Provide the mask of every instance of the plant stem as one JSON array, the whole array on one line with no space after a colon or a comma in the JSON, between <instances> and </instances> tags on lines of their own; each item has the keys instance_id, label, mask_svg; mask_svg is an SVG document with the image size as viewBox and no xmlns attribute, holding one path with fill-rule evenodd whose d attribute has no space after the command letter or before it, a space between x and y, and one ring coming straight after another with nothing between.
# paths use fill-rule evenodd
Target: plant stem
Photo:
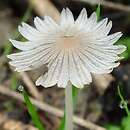
<instances>
[{"instance_id":1,"label":"plant stem","mask_svg":"<svg viewBox=\"0 0 130 130\"><path fill-rule=\"evenodd\" d=\"M127 116L130 116L130 113L127 105L125 108L126 114L127 112Z\"/></svg>"},{"instance_id":2,"label":"plant stem","mask_svg":"<svg viewBox=\"0 0 130 130\"><path fill-rule=\"evenodd\" d=\"M66 112L65 117L65 130L73 130L73 106L72 91L72 86L70 82L69 82L65 89L65 108Z\"/></svg>"},{"instance_id":3,"label":"plant stem","mask_svg":"<svg viewBox=\"0 0 130 130\"><path fill-rule=\"evenodd\" d=\"M129 111L127 103L121 93L120 88L118 85L118 93L121 100L123 102L123 106L127 114L127 116L130 116L130 111Z\"/></svg>"}]
</instances>

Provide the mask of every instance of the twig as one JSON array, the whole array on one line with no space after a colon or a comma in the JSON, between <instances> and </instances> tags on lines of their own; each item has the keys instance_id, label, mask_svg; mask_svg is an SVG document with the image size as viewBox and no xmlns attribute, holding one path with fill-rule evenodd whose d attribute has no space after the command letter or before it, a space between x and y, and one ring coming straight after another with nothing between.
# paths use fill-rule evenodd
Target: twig
<instances>
[{"instance_id":1,"label":"twig","mask_svg":"<svg viewBox=\"0 0 130 130\"><path fill-rule=\"evenodd\" d=\"M23 81L26 85L26 86L29 90L29 91L33 97L37 99L38 100L42 100L42 96L41 95L32 81L26 72L21 72L20 75L21 76Z\"/></svg>"},{"instance_id":2,"label":"twig","mask_svg":"<svg viewBox=\"0 0 130 130\"><path fill-rule=\"evenodd\" d=\"M54 115L59 117L63 117L64 113L63 111L57 108L50 105L37 100L33 98L30 98L33 104L37 106L38 108L47 112ZM87 128L91 130L106 130L106 129L95 124L89 121L83 119L76 116L74 116L74 119L73 117L75 123L80 126ZM4 95L8 96L20 101L24 102L24 100L22 96L22 95L7 88L5 87L7 86L4 86L0 85L0 93Z\"/></svg>"},{"instance_id":3,"label":"twig","mask_svg":"<svg viewBox=\"0 0 130 130\"><path fill-rule=\"evenodd\" d=\"M50 16L57 21L58 19L59 21L59 14L60 16L59 12L53 4L48 0L28 0L30 4L33 4L34 9L37 13L39 16L44 17L42 16L46 15Z\"/></svg>"},{"instance_id":4,"label":"twig","mask_svg":"<svg viewBox=\"0 0 130 130\"><path fill-rule=\"evenodd\" d=\"M92 74L93 82L92 84L95 86L98 91L98 92L100 95L104 94L105 90L107 89L111 82L115 80L113 76L110 74L99 74L101 75L96 74Z\"/></svg>"},{"instance_id":5,"label":"twig","mask_svg":"<svg viewBox=\"0 0 130 130\"><path fill-rule=\"evenodd\" d=\"M19 73L21 77L27 88L28 88L31 95L38 100L42 100L42 96L37 89L33 82L30 78L26 72L22 72L20 73ZM7 62L7 58L4 57L6 56L1 56L0 59L1 63L0 61L0 66L5 63ZM12 70L12 69L11 68L11 70Z\"/></svg>"},{"instance_id":6,"label":"twig","mask_svg":"<svg viewBox=\"0 0 130 130\"><path fill-rule=\"evenodd\" d=\"M130 6L122 5L122 4L109 1L101 0L73 0L76 1L82 1L93 5L101 3L100 4L102 5L110 8L119 10L127 12L130 12Z\"/></svg>"}]
</instances>

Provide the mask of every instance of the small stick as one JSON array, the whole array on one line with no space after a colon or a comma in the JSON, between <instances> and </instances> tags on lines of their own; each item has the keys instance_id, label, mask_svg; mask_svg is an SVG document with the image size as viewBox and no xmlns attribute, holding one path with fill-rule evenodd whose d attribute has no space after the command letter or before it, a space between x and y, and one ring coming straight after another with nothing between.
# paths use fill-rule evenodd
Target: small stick
<instances>
[{"instance_id":1,"label":"small stick","mask_svg":"<svg viewBox=\"0 0 130 130\"><path fill-rule=\"evenodd\" d=\"M101 5L111 8L123 11L128 12L130 12L130 6L122 5L122 4L109 1L101 0L73 0L76 1L80 1L88 3L93 5L98 4L100 3Z\"/></svg>"},{"instance_id":2,"label":"small stick","mask_svg":"<svg viewBox=\"0 0 130 130\"><path fill-rule=\"evenodd\" d=\"M54 20L58 21L59 19L60 14L58 10L56 8L51 2L50 0L28 0L30 4L32 4L34 8L35 11L37 12L39 16L43 17L45 15L51 16Z\"/></svg>"},{"instance_id":3,"label":"small stick","mask_svg":"<svg viewBox=\"0 0 130 130\"><path fill-rule=\"evenodd\" d=\"M29 90L29 91L33 97L37 99L38 100L42 100L42 97L34 84L31 80L27 73L25 72L21 72L20 75L22 78L22 79L26 86Z\"/></svg>"},{"instance_id":4,"label":"small stick","mask_svg":"<svg viewBox=\"0 0 130 130\"><path fill-rule=\"evenodd\" d=\"M47 112L52 114L58 117L62 117L64 116L64 112L61 110L46 103L44 103L33 98L30 98L33 104L39 108L40 109ZM91 130L106 130L106 129L91 122L83 119L77 116L73 116L73 119L76 124L78 124L78 125ZM24 102L23 96L20 94L9 89L5 86L0 85L0 93L4 95L8 96L20 101Z\"/></svg>"}]
</instances>

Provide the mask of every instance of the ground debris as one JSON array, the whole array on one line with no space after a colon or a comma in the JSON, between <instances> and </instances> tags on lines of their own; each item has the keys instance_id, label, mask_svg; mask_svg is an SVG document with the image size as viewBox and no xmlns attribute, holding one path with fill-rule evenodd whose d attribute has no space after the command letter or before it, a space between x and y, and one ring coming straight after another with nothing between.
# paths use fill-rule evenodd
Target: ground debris
<instances>
[{"instance_id":1,"label":"ground debris","mask_svg":"<svg viewBox=\"0 0 130 130\"><path fill-rule=\"evenodd\" d=\"M7 115L2 113L0 113L0 129L3 130L36 130L38 129L33 126L28 124L28 125L16 120L9 119Z\"/></svg>"}]
</instances>

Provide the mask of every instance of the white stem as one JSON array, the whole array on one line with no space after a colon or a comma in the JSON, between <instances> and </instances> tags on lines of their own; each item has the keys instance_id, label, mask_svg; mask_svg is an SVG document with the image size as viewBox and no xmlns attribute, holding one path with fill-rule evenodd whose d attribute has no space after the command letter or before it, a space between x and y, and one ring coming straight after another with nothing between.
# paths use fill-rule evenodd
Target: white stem
<instances>
[{"instance_id":1,"label":"white stem","mask_svg":"<svg viewBox=\"0 0 130 130\"><path fill-rule=\"evenodd\" d=\"M73 130L73 106L72 91L72 86L70 82L69 82L65 89L65 108L66 112L65 123L65 130Z\"/></svg>"}]
</instances>

